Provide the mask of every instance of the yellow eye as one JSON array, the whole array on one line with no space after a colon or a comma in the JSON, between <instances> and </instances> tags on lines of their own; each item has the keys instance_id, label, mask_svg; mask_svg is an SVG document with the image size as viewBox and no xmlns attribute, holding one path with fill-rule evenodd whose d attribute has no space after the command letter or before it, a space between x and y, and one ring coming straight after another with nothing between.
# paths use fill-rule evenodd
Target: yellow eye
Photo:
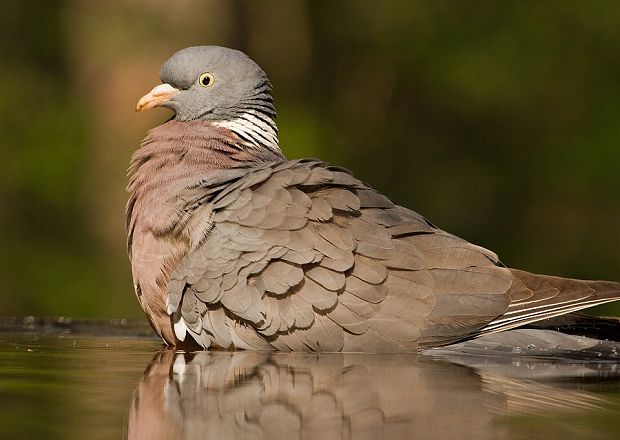
<instances>
[{"instance_id":1,"label":"yellow eye","mask_svg":"<svg viewBox=\"0 0 620 440\"><path fill-rule=\"evenodd\" d=\"M215 80L214 75L208 72L204 72L206 73L202 73L199 77L199 82L201 86L206 87L210 87L214 82Z\"/></svg>"}]
</instances>

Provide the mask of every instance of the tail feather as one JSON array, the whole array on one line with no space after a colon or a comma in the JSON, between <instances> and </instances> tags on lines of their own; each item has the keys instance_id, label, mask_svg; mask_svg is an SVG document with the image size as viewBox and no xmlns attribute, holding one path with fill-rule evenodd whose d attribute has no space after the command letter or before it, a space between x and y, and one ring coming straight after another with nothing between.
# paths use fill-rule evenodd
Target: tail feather
<instances>
[{"instance_id":1,"label":"tail feather","mask_svg":"<svg viewBox=\"0 0 620 440\"><path fill-rule=\"evenodd\" d=\"M543 320L578 311L586 308L620 300L620 283L605 281L586 281L543 275L538 275L515 269L510 269L513 275L513 282L509 291L511 302L506 312L477 331L477 335L499 332Z\"/></svg>"},{"instance_id":2,"label":"tail feather","mask_svg":"<svg viewBox=\"0 0 620 440\"><path fill-rule=\"evenodd\" d=\"M586 337L591 339L615 341L620 343L620 318L591 316L583 313L576 312L535 322L524 326L526 328L545 330L551 330L567 334Z\"/></svg>"}]
</instances>

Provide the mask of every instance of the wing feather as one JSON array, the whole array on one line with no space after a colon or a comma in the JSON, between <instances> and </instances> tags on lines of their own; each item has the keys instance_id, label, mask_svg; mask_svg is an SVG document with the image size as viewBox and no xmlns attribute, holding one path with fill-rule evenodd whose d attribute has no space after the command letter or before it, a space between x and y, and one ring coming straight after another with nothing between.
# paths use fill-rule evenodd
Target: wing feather
<instances>
[{"instance_id":1,"label":"wing feather","mask_svg":"<svg viewBox=\"0 0 620 440\"><path fill-rule=\"evenodd\" d=\"M437 229L419 214L398 206L353 177L348 171L313 160L300 160L266 164L230 174L229 183L222 174L210 188L208 178L187 192L177 218L191 217L200 206L206 206L202 223L192 220L199 231L206 231L198 241L190 242L189 251L171 273L167 304L178 339L192 337L203 346L233 347L256 350L315 351L413 351L542 318L551 313L611 300L614 286L577 284L506 269L492 252Z\"/></svg>"}]
</instances>

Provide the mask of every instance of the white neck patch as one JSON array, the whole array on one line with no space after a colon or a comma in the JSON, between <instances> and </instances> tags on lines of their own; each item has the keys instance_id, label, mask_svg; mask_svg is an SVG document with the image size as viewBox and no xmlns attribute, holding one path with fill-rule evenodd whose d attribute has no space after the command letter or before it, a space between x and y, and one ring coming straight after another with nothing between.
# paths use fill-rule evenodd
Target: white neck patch
<instances>
[{"instance_id":1,"label":"white neck patch","mask_svg":"<svg viewBox=\"0 0 620 440\"><path fill-rule=\"evenodd\" d=\"M229 129L239 136L244 142L250 146L257 147L265 147L280 152L279 143L277 135L277 128L275 122L269 118L269 122L265 121L266 116L262 115L258 116L258 113L251 110L247 110L238 117L234 119L218 121L214 121L213 125Z\"/></svg>"}]
</instances>

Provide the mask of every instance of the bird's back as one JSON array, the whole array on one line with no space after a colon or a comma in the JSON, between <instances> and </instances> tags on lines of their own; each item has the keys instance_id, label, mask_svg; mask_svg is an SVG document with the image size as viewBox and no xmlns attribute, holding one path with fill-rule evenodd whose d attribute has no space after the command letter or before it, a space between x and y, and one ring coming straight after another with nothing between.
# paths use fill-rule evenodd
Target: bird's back
<instances>
[{"instance_id":1,"label":"bird's back","mask_svg":"<svg viewBox=\"0 0 620 440\"><path fill-rule=\"evenodd\" d=\"M417 213L399 206L353 177L348 171L314 160L267 163L248 170L247 174L204 190L210 194L201 201L208 209L212 224L205 240L185 256L173 272L168 299L168 310L172 313L177 339L182 340L190 337L204 347L212 346L257 349L336 351L415 351L424 346L446 344L479 331L509 308L513 273L502 265L494 253L438 229Z\"/></svg>"}]
</instances>

